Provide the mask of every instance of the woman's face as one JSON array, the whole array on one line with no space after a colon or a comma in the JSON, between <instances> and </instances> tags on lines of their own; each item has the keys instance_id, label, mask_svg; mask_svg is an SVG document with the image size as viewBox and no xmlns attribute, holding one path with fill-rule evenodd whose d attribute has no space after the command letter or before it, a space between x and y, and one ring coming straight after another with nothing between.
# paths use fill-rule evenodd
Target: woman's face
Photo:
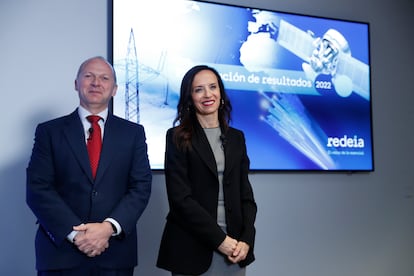
<instances>
[{"instance_id":1,"label":"woman's face","mask_svg":"<svg viewBox=\"0 0 414 276\"><path fill-rule=\"evenodd\" d=\"M212 71L208 70L202 70L195 75L192 85L192 90L191 94L194 106L197 114L203 116L209 116L214 115L218 117L218 110L220 106L221 93L216 75Z\"/></svg>"}]
</instances>

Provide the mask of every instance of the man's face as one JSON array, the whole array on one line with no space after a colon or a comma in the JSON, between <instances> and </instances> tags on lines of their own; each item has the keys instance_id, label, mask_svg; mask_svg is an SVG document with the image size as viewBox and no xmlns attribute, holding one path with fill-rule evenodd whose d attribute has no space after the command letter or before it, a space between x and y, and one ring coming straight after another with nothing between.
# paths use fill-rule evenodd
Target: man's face
<instances>
[{"instance_id":1,"label":"man's face","mask_svg":"<svg viewBox=\"0 0 414 276\"><path fill-rule=\"evenodd\" d=\"M78 91L80 101L80 105L95 114L107 108L110 100L116 94L117 86L115 83L114 76L111 67L103 60L97 58L91 60L84 65L75 81L75 90Z\"/></svg>"}]
</instances>

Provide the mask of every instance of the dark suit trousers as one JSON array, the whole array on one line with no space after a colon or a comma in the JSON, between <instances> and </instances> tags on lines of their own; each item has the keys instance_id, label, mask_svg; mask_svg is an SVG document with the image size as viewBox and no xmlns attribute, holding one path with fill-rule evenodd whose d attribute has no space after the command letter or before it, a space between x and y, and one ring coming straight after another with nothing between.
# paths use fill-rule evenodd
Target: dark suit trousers
<instances>
[{"instance_id":1,"label":"dark suit trousers","mask_svg":"<svg viewBox=\"0 0 414 276\"><path fill-rule=\"evenodd\" d=\"M42 271L38 271L38 276L133 276L134 272L134 268L122 269L116 269L118 270L100 268L96 266L92 265L84 265L79 267L71 269L65 270Z\"/></svg>"}]
</instances>

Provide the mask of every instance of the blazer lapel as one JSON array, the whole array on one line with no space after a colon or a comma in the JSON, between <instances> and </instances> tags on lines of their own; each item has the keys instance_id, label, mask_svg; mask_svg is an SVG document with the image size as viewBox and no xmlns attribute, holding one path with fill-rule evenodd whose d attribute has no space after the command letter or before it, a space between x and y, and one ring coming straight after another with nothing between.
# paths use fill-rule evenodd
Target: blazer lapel
<instances>
[{"instance_id":1,"label":"blazer lapel","mask_svg":"<svg viewBox=\"0 0 414 276\"><path fill-rule=\"evenodd\" d=\"M217 167L214 156L206 136L202 128L201 127L197 127L195 131L195 134L192 139L192 144L194 151L196 151L207 166L216 176L218 176Z\"/></svg>"},{"instance_id":2,"label":"blazer lapel","mask_svg":"<svg viewBox=\"0 0 414 276\"><path fill-rule=\"evenodd\" d=\"M71 148L83 171L87 175L91 182L93 182L92 174L87 151L85 140L85 136L83 131L83 127L78 114L78 110L76 110L67 117L66 126L64 130L68 143Z\"/></svg>"}]
</instances>

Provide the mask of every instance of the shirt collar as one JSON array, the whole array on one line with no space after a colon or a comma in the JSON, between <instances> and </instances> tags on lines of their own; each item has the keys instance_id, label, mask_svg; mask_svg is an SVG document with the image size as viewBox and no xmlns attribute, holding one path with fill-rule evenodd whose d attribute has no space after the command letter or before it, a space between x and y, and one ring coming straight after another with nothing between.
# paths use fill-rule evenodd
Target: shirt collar
<instances>
[{"instance_id":1,"label":"shirt collar","mask_svg":"<svg viewBox=\"0 0 414 276\"><path fill-rule=\"evenodd\" d=\"M107 119L108 115L108 108L105 109L101 112L97 114L93 114L84 108L85 107L79 106L78 108L78 112L80 119L81 117L82 122L87 122L87 121L86 117L90 115L96 115L100 116L103 120L104 123Z\"/></svg>"}]
</instances>

